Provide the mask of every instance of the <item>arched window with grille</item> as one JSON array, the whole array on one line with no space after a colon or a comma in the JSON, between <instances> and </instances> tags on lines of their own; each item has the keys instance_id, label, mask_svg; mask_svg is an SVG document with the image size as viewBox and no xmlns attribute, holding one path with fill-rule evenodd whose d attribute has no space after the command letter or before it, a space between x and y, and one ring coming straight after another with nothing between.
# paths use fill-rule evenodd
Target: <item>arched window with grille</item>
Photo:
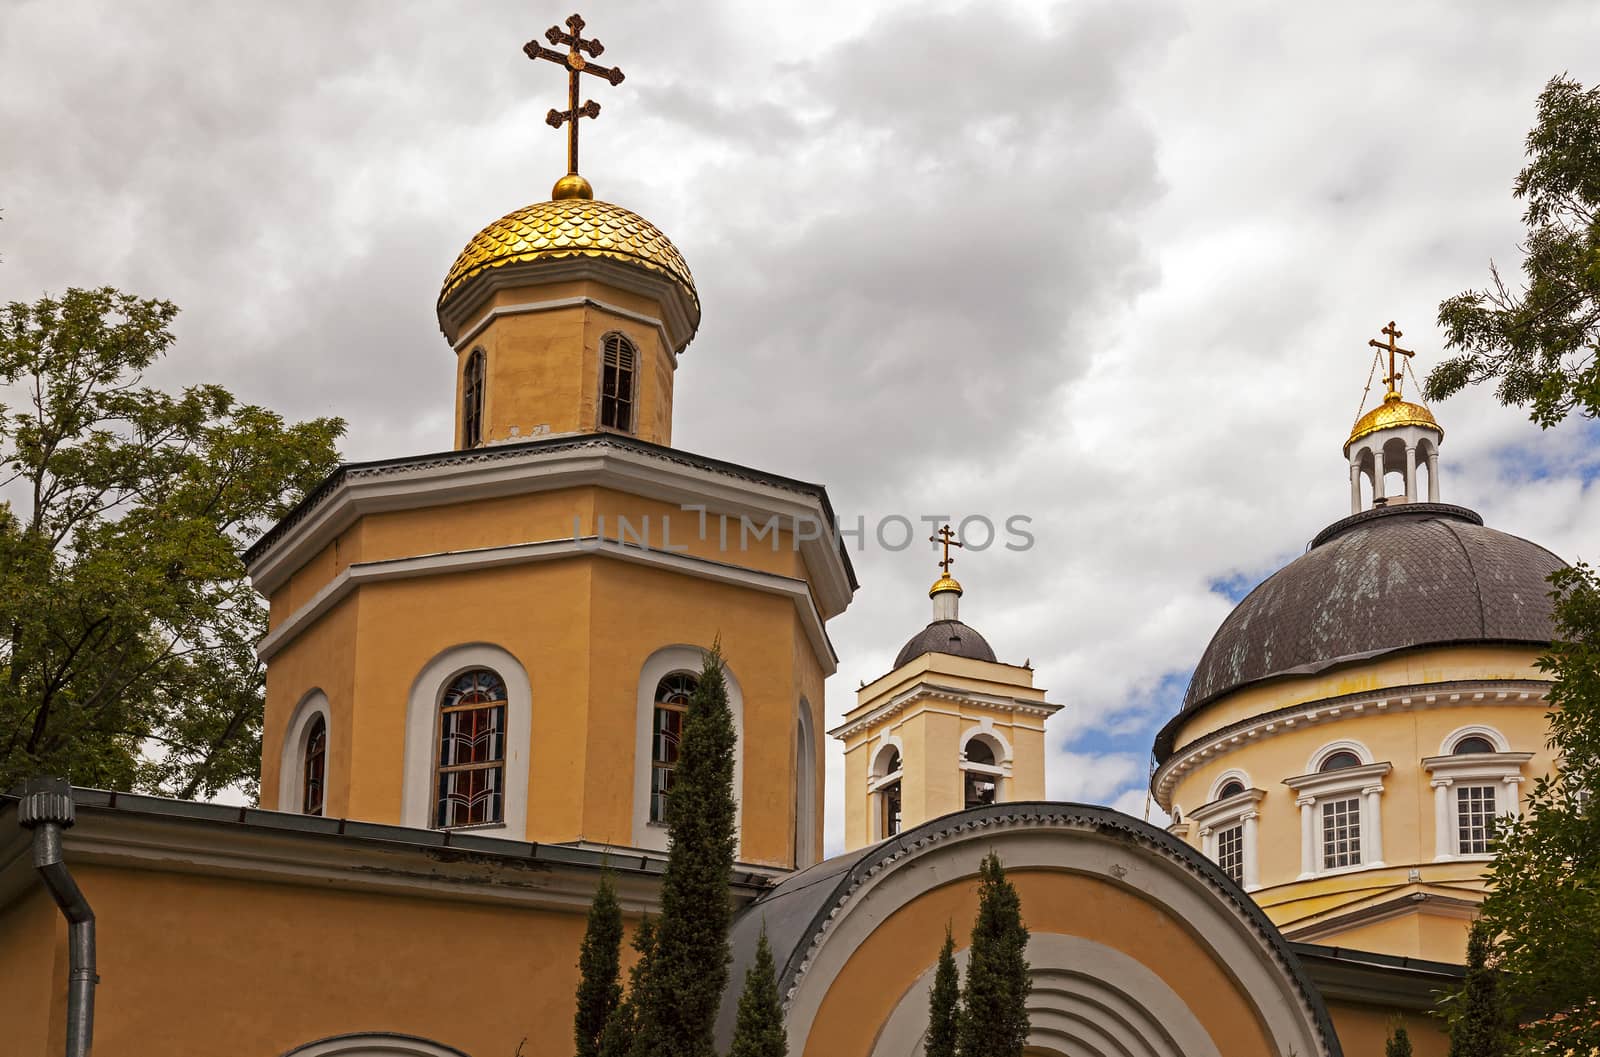
<instances>
[{"instance_id":1,"label":"arched window with grille","mask_svg":"<svg viewBox=\"0 0 1600 1057\"><path fill-rule=\"evenodd\" d=\"M637 353L635 347L629 339L620 333L610 333L605 336L602 343L602 357L603 363L600 408L600 427L631 432L633 428Z\"/></svg>"},{"instance_id":2,"label":"arched window with grille","mask_svg":"<svg viewBox=\"0 0 1600 1057\"><path fill-rule=\"evenodd\" d=\"M672 787L674 770L678 761L684 724L690 699L698 686L697 676L687 672L675 672L664 677L657 685L652 730L652 766L650 790L650 822L664 825L668 820L668 798Z\"/></svg>"},{"instance_id":3,"label":"arched window with grille","mask_svg":"<svg viewBox=\"0 0 1600 1057\"><path fill-rule=\"evenodd\" d=\"M314 718L306 735L302 780L302 812L309 815L323 815L324 809L327 733L325 719L319 714Z\"/></svg>"},{"instance_id":4,"label":"arched window with grille","mask_svg":"<svg viewBox=\"0 0 1600 1057\"><path fill-rule=\"evenodd\" d=\"M462 388L462 448L472 448L482 443L483 418L485 390L485 354L483 348L476 348L469 355L464 370Z\"/></svg>"},{"instance_id":5,"label":"arched window with grille","mask_svg":"<svg viewBox=\"0 0 1600 1057\"><path fill-rule=\"evenodd\" d=\"M440 707L434 827L445 828L498 824L504 820L507 693L505 683L497 673L484 667L463 672L450 683Z\"/></svg>"}]
</instances>

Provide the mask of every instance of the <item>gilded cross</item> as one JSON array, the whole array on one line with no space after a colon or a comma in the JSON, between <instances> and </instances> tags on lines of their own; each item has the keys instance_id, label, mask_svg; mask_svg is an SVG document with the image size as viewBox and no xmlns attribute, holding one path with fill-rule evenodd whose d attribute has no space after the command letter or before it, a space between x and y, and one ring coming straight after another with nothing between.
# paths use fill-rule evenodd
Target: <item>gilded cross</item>
<instances>
[{"instance_id":1,"label":"gilded cross","mask_svg":"<svg viewBox=\"0 0 1600 1057\"><path fill-rule=\"evenodd\" d=\"M596 39L584 39L581 35L586 23L580 15L574 14L566 20L567 32L559 26L551 26L544 35L551 45L565 45L568 49L565 53L544 47L536 40L529 41L522 49L530 59L542 59L558 63L568 68L568 110L562 111L551 108L547 115L546 122L558 130L565 122L568 126L569 175L578 174L579 118L584 117L597 118L601 107L591 99L579 105L580 74L586 73L606 79L614 86L625 80L621 69L603 66L584 57L597 58L604 52L603 45Z\"/></svg>"},{"instance_id":2,"label":"gilded cross","mask_svg":"<svg viewBox=\"0 0 1600 1057\"><path fill-rule=\"evenodd\" d=\"M955 560L950 555L950 546L960 548L965 546L947 524L934 535L929 537L930 542L943 546L943 557L939 564L945 576L949 576L949 569Z\"/></svg>"},{"instance_id":3,"label":"gilded cross","mask_svg":"<svg viewBox=\"0 0 1600 1057\"><path fill-rule=\"evenodd\" d=\"M1414 356L1414 352L1397 347L1397 341L1403 334L1397 329L1394 320L1379 331L1387 336L1387 342L1369 338L1369 345L1380 350L1386 350L1389 355L1389 374L1384 380L1388 386L1390 392L1398 392L1396 383L1400 381L1401 375L1397 370L1395 357L1399 355L1408 358Z\"/></svg>"}]
</instances>

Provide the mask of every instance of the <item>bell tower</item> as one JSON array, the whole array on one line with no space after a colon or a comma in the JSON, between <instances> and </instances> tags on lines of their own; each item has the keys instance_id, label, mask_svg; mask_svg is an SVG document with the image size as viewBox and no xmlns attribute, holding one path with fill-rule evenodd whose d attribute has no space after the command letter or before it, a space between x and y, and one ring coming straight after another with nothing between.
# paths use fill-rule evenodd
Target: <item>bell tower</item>
<instances>
[{"instance_id":1,"label":"bell tower","mask_svg":"<svg viewBox=\"0 0 1600 1057\"><path fill-rule=\"evenodd\" d=\"M1044 689L1034 688L1032 667L1000 663L985 638L958 618L962 587L950 574L950 548L963 546L948 525L930 539L944 549L940 576L930 589L933 620L902 647L891 671L858 689L858 704L830 734L845 743L846 850L886 839L940 815L999 802L1045 798L1045 721L1063 706L1046 701Z\"/></svg>"},{"instance_id":2,"label":"bell tower","mask_svg":"<svg viewBox=\"0 0 1600 1057\"><path fill-rule=\"evenodd\" d=\"M1409 373L1408 359L1415 353L1398 347L1397 342L1402 335L1393 321L1381 330L1387 340L1370 339L1368 344L1376 349L1373 374L1387 351L1389 374L1383 379L1388 389L1380 405L1357 419L1343 450L1349 463L1351 514L1361 513L1365 505L1376 508L1420 501L1439 503L1438 450L1444 433L1427 407L1402 399L1402 368ZM1385 476L1399 472L1400 486L1392 495L1387 489ZM1363 503L1362 480L1371 482L1370 503ZM1426 472L1427 480L1425 496L1419 486L1419 472Z\"/></svg>"}]
</instances>

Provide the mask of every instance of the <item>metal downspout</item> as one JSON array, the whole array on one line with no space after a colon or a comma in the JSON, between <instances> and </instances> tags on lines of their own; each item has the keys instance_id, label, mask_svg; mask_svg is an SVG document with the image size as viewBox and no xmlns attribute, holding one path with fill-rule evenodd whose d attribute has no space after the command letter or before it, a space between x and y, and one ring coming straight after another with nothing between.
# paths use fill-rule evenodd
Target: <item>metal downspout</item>
<instances>
[{"instance_id":1,"label":"metal downspout","mask_svg":"<svg viewBox=\"0 0 1600 1057\"><path fill-rule=\"evenodd\" d=\"M64 862L62 832L76 821L70 784L63 779L34 779L27 784L19 805L19 824L32 831L33 865L68 923L70 966L67 1008L66 1057L89 1057L92 1040L94 989L98 979L95 970L95 916Z\"/></svg>"}]
</instances>

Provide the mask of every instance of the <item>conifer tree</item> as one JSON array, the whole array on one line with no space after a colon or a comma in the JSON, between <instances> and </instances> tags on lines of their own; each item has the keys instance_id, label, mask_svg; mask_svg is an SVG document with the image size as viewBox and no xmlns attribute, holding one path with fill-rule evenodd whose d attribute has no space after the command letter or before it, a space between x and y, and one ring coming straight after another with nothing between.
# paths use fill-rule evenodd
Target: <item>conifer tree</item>
<instances>
[{"instance_id":1,"label":"conifer tree","mask_svg":"<svg viewBox=\"0 0 1600 1057\"><path fill-rule=\"evenodd\" d=\"M777 985L774 963L764 925L759 936L754 964L746 973L744 987L740 1000L730 1057L787 1057L787 1043Z\"/></svg>"},{"instance_id":2,"label":"conifer tree","mask_svg":"<svg viewBox=\"0 0 1600 1057\"><path fill-rule=\"evenodd\" d=\"M727 696L719 644L706 653L698 687L689 702L667 807L670 845L662 886L662 909L657 929L651 983L639 1006L638 1040L644 1057L713 1057L713 1032L721 996L728 979L730 907L728 887L735 847L733 777L735 734Z\"/></svg>"},{"instance_id":3,"label":"conifer tree","mask_svg":"<svg viewBox=\"0 0 1600 1057\"><path fill-rule=\"evenodd\" d=\"M1413 1057L1413 1051L1406 1028L1401 1024L1397 1023L1392 1029L1385 1046L1385 1057Z\"/></svg>"},{"instance_id":4,"label":"conifer tree","mask_svg":"<svg viewBox=\"0 0 1600 1057\"><path fill-rule=\"evenodd\" d=\"M623 929L621 912L609 872L604 872L591 905L579 960L580 980L577 992L574 1032L577 1057L598 1057L601 1036L609 1019L621 1000L620 953Z\"/></svg>"},{"instance_id":5,"label":"conifer tree","mask_svg":"<svg viewBox=\"0 0 1600 1057\"><path fill-rule=\"evenodd\" d=\"M1488 963L1492 937L1483 921L1474 922L1468 938L1466 975L1460 990L1450 997L1446 1007L1446 1015L1450 1030L1449 1057L1507 1057L1508 1041L1502 997L1499 993L1496 972Z\"/></svg>"},{"instance_id":6,"label":"conifer tree","mask_svg":"<svg viewBox=\"0 0 1600 1057\"><path fill-rule=\"evenodd\" d=\"M981 865L978 915L973 930L958 1033L958 1057L1021 1057L1029 1029L1026 1001L1032 987L1025 952L1029 934L1021 919L1020 900L1012 884L1006 878L999 857L991 851Z\"/></svg>"},{"instance_id":7,"label":"conifer tree","mask_svg":"<svg viewBox=\"0 0 1600 1057\"><path fill-rule=\"evenodd\" d=\"M648 918L644 918L635 930L632 945L639 957L629 972L629 984L627 994L611 1012L601 1033L597 1048L597 1057L634 1057L639 1037L639 1008L645 995L650 991L651 967L655 946L655 924Z\"/></svg>"},{"instance_id":8,"label":"conifer tree","mask_svg":"<svg viewBox=\"0 0 1600 1057\"><path fill-rule=\"evenodd\" d=\"M956 1057L960 1013L958 972L954 957L954 942L950 927L947 922L946 938L940 952L930 998L929 1024L925 1044L924 1057Z\"/></svg>"}]
</instances>

